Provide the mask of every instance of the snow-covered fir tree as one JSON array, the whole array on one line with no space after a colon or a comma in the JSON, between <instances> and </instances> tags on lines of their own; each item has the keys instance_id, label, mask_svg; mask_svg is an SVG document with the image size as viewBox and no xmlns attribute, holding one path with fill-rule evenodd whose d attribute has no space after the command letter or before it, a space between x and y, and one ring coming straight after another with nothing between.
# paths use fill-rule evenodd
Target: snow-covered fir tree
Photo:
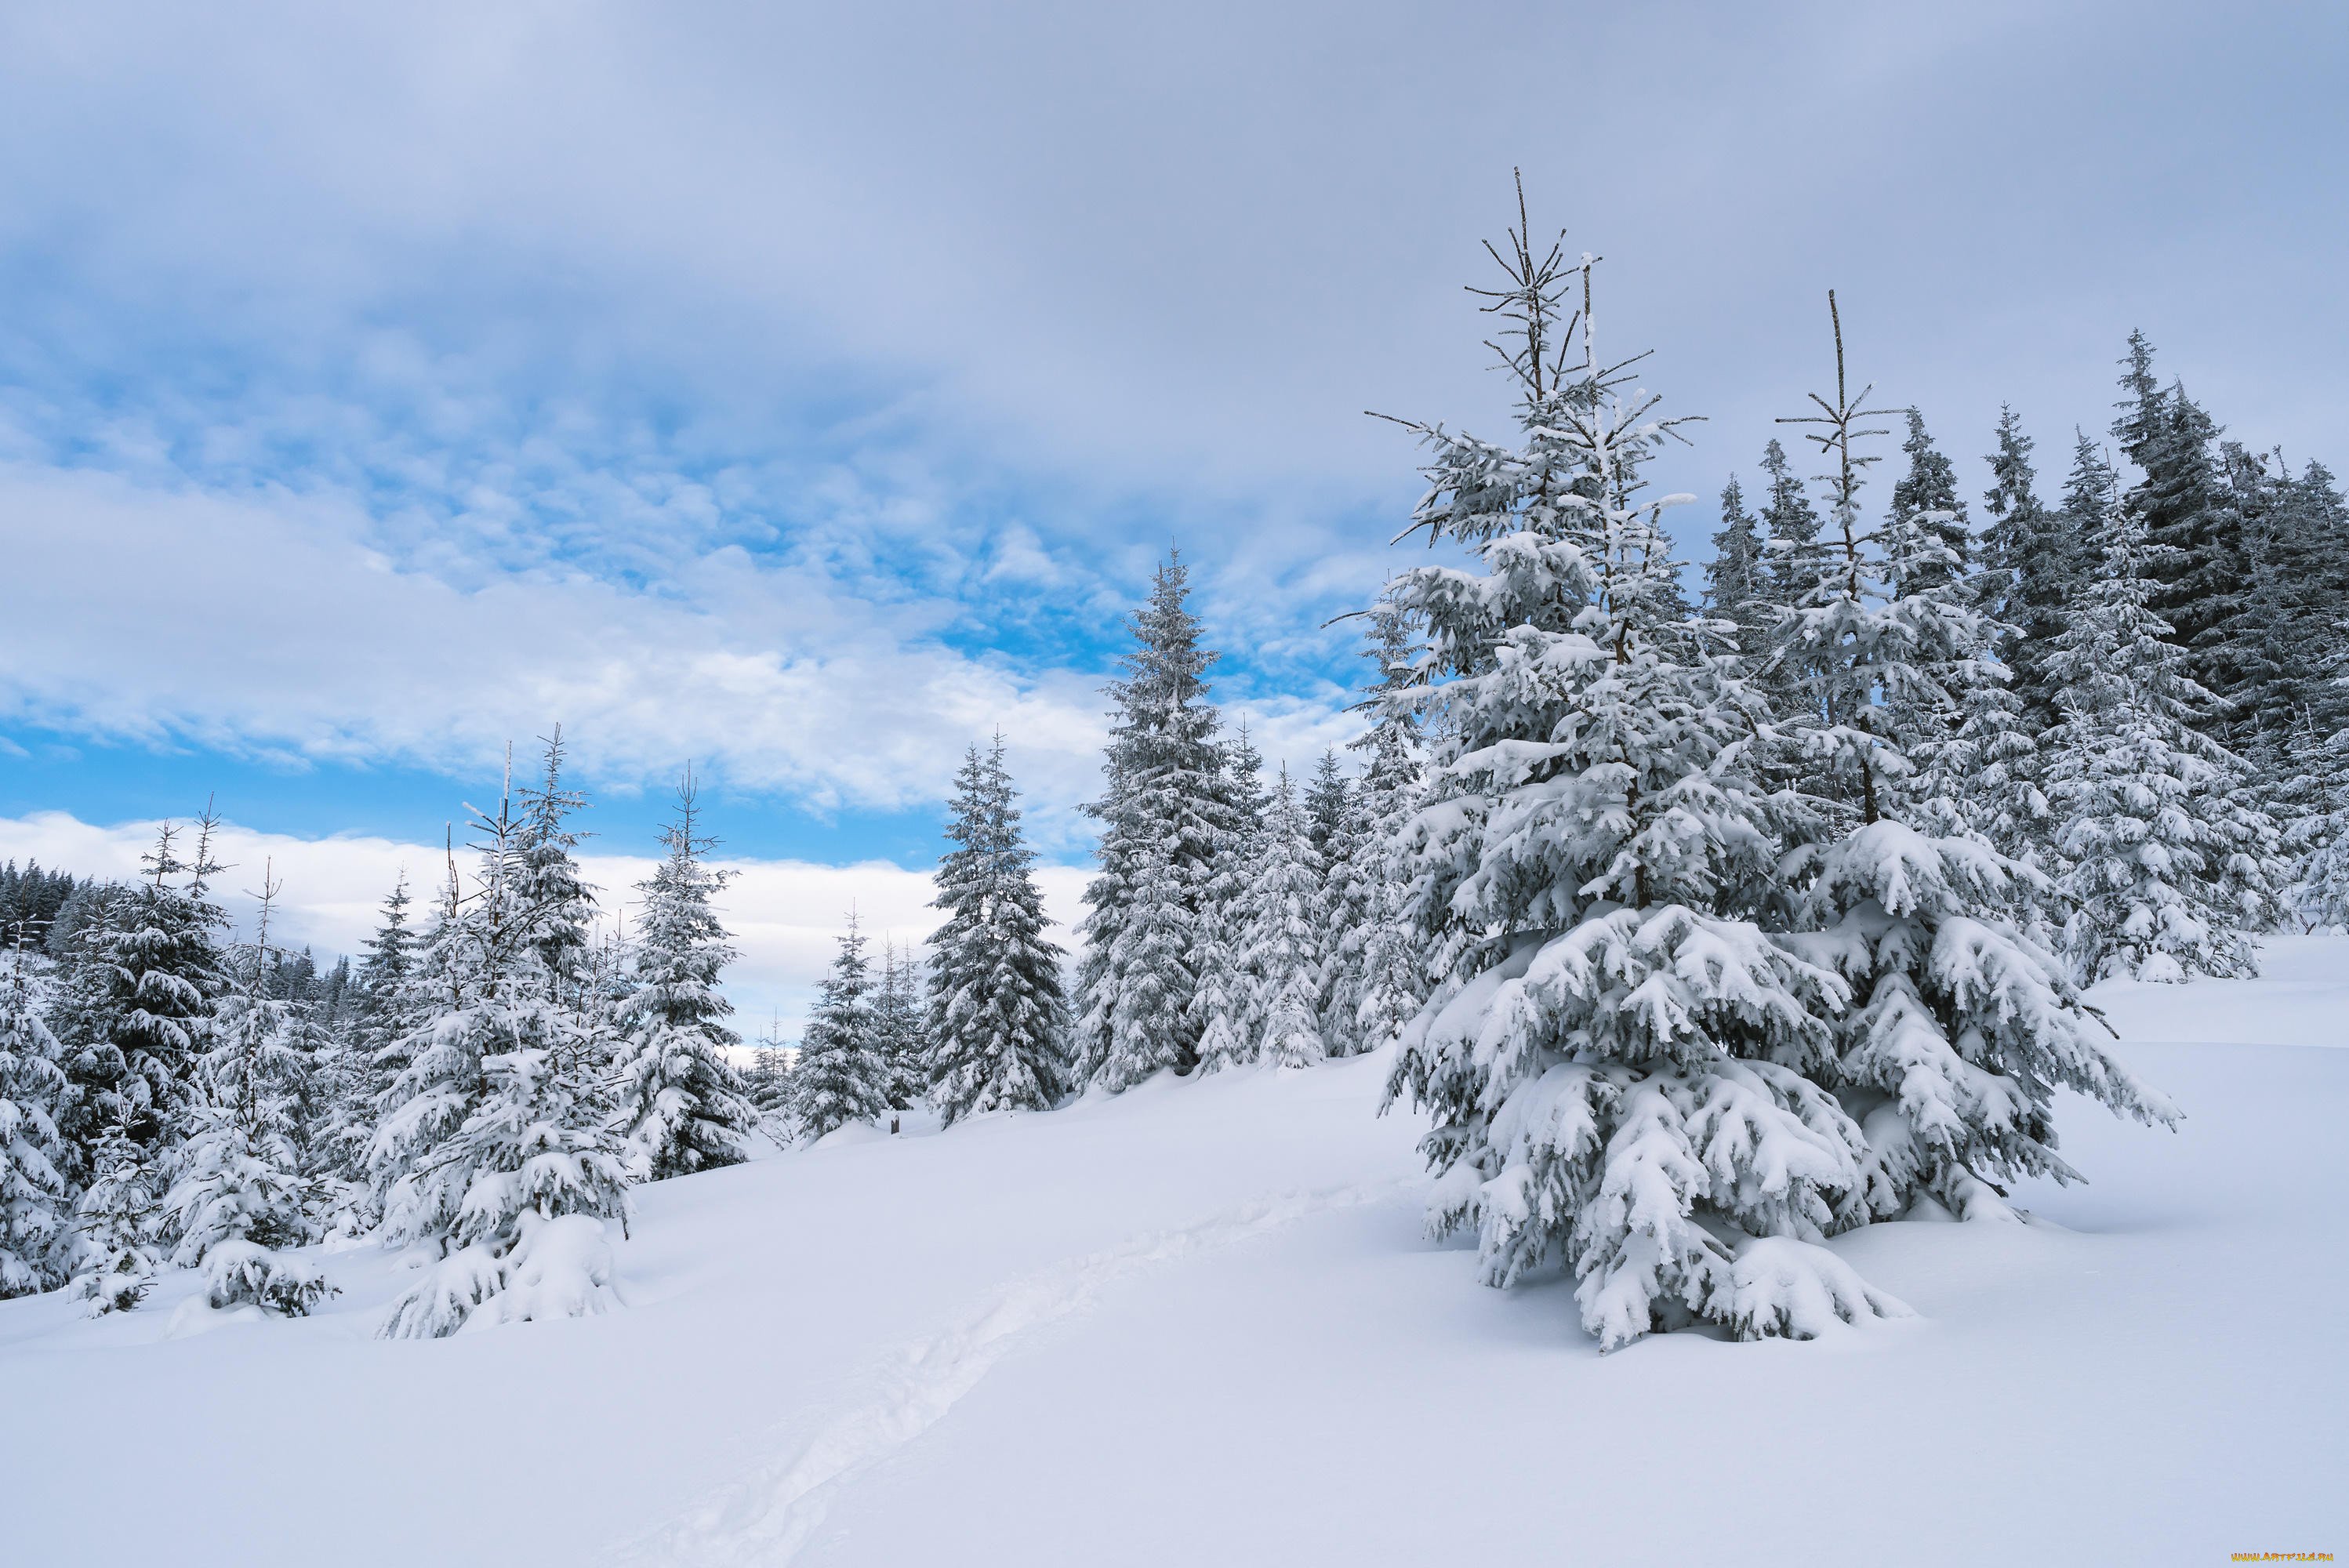
<instances>
[{"instance_id":1,"label":"snow-covered fir tree","mask_svg":"<svg viewBox=\"0 0 2349 1568\"><path fill-rule=\"evenodd\" d=\"M1099 1018L1100 1063L1092 1080L1119 1093L1164 1070L1186 1070L1198 1061L1197 994L1200 967L1210 952L1202 942L1196 903L1197 881L1186 869L1175 832L1135 841L1127 852L1130 872L1114 945L1103 963L1116 985L1095 992L1093 1006L1107 1009Z\"/></svg>"},{"instance_id":2,"label":"snow-covered fir tree","mask_svg":"<svg viewBox=\"0 0 2349 1568\"><path fill-rule=\"evenodd\" d=\"M1254 852L1254 868L1243 910L1237 968L1247 991L1243 1058L1281 1067L1308 1067L1331 1055L1323 1029L1325 991L1322 967L1330 947L1320 855L1313 842L1310 818L1300 803L1284 768L1280 772Z\"/></svg>"},{"instance_id":3,"label":"snow-covered fir tree","mask_svg":"<svg viewBox=\"0 0 2349 1568\"><path fill-rule=\"evenodd\" d=\"M209 896L208 880L222 869L210 860L216 820L208 813L198 823L193 861L180 860L181 830L166 821L135 885L109 891L88 908L66 967L66 992L56 1021L72 1090L62 1117L73 1181L86 1182L93 1172L79 1153L94 1145L99 1130L119 1125L151 1154L176 1140L188 1103L194 1062L204 1048L213 1004L224 988L219 934L227 923L225 913Z\"/></svg>"},{"instance_id":4,"label":"snow-covered fir tree","mask_svg":"<svg viewBox=\"0 0 2349 1568\"><path fill-rule=\"evenodd\" d=\"M1102 823L1099 873L1087 890L1075 998L1074 1054L1081 1075L1116 1089L1166 1068L1187 1071L1196 1059L1198 1025L1191 1006L1198 973L1192 938L1212 907L1216 861L1243 825L1205 673L1218 656L1200 646L1200 624L1188 606L1188 573L1177 555L1155 573L1150 601L1132 620L1137 647L1123 659L1123 676L1107 688L1115 702L1104 797L1086 809Z\"/></svg>"},{"instance_id":5,"label":"snow-covered fir tree","mask_svg":"<svg viewBox=\"0 0 2349 1568\"><path fill-rule=\"evenodd\" d=\"M1938 585L1945 578L1969 576L1973 545L1952 463L1932 442L1920 413L1913 407L1902 410L1908 430L1901 449L1909 467L1892 490L1890 511L1895 524L1923 531L1939 548L1919 562L1925 577L1910 585L1913 592Z\"/></svg>"},{"instance_id":6,"label":"snow-covered fir tree","mask_svg":"<svg viewBox=\"0 0 2349 1568\"><path fill-rule=\"evenodd\" d=\"M1723 487L1720 500L1722 528L1713 535L1713 554L1705 568L1705 605L1712 617L1732 624L1739 649L1753 657L1763 653L1773 621L1770 611L1768 562L1760 521L1747 508L1740 481L1733 475Z\"/></svg>"},{"instance_id":7,"label":"snow-covered fir tree","mask_svg":"<svg viewBox=\"0 0 2349 1568\"><path fill-rule=\"evenodd\" d=\"M1364 828L1357 848L1358 872L1369 894L1362 926L1353 1039L1360 1050L1373 1050L1392 1043L1419 1011L1428 991L1428 973L1419 937L1406 909L1406 876L1397 853L1399 837L1416 812L1423 792L1421 746L1415 714L1406 695L1417 683L1415 652L1402 612L1391 600L1383 600L1370 614L1366 656L1376 669L1361 707L1371 718L1371 727L1351 744L1364 758L1357 795Z\"/></svg>"},{"instance_id":8,"label":"snow-covered fir tree","mask_svg":"<svg viewBox=\"0 0 2349 1568\"><path fill-rule=\"evenodd\" d=\"M119 1117L100 1130L88 1154L93 1176L75 1205L76 1246L67 1295L84 1303L88 1315L97 1316L136 1307L151 1289L164 1255L158 1240L163 1219L163 1156L149 1149L127 1117Z\"/></svg>"},{"instance_id":9,"label":"snow-covered fir tree","mask_svg":"<svg viewBox=\"0 0 2349 1568\"><path fill-rule=\"evenodd\" d=\"M629 1153L643 1179L654 1181L740 1162L758 1118L728 1054L741 1043L728 1023L733 1006L718 989L723 967L736 956L712 903L730 875L705 859L716 841L698 830L698 789L689 770L678 789L677 813L661 836L667 853L651 877L637 886L643 903L636 928L630 987L616 1011L624 1039L617 1071L617 1096Z\"/></svg>"},{"instance_id":10,"label":"snow-covered fir tree","mask_svg":"<svg viewBox=\"0 0 2349 1568\"><path fill-rule=\"evenodd\" d=\"M2063 628L2065 605L2085 573L2085 549L2064 513L2051 511L2038 498L2032 441L2011 407L2002 407L1994 452L1988 459L1994 480L1983 501L1990 520L1982 544L1985 566L1984 603L2013 634L2002 642L1998 653L2013 672L2012 689L2020 706L2024 730L2036 737L2055 723L2054 691L2044 665Z\"/></svg>"},{"instance_id":11,"label":"snow-covered fir tree","mask_svg":"<svg viewBox=\"0 0 2349 1568\"><path fill-rule=\"evenodd\" d=\"M1821 519L1783 445L1775 438L1767 443L1760 465L1767 486L1761 518L1768 568L1763 581L1764 641L1760 647L1744 649L1750 658L1757 659L1754 680L1782 711L1795 698L1792 684L1804 674L1798 663L1789 657L1778 640L1795 625L1790 614L1817 579L1824 559L1818 541Z\"/></svg>"},{"instance_id":12,"label":"snow-covered fir tree","mask_svg":"<svg viewBox=\"0 0 2349 1568\"><path fill-rule=\"evenodd\" d=\"M2026 1176L2077 1177L2054 1150L2054 1089L2066 1087L2141 1121L2171 1121L2176 1112L2105 1054L2064 965L2014 917L2037 873L1972 836L1937 836L1900 747L1927 720L1961 706L1951 682L1972 678L1971 654L1982 645L1983 617L1926 513L1895 514L1873 531L1864 525L1857 496L1868 456L1856 449L1872 412L1847 388L1840 321L1830 292L1837 372L1834 402L1814 394L1811 438L1831 466L1827 565L1799 611L1795 643L1812 650L1815 686L1795 734L1821 777L1840 787L1827 821L1843 830L1799 848L1783 862L1809 935L1796 949L1831 967L1849 986L1849 1006L1833 1017L1830 1055L1814 1072L1863 1130L1860 1185L1836 1200L1841 1223L1897 1214L1927 1199L1964 1218L2004 1217L2003 1185Z\"/></svg>"},{"instance_id":13,"label":"snow-covered fir tree","mask_svg":"<svg viewBox=\"0 0 2349 1568\"><path fill-rule=\"evenodd\" d=\"M1826 1015L1844 1000L1843 984L1754 923L1779 907L1779 834L1799 807L1768 794L1753 776L1761 702L1737 677L1737 661L1670 613L1671 552L1658 502L1637 502L1640 462L1668 436L1653 399L1591 348L1587 267L1531 248L1522 226L1512 233L1510 281L1494 301L1511 328L1505 361L1519 392L1517 440L1505 445L1419 426L1433 454L1416 524L1474 552L1475 567L1424 566L1399 576L1389 593L1426 629L1432 682L1396 699L1432 719L1431 797L1407 830L1413 913L1443 968L1444 991L1404 1037L1389 1092L1427 1106L1435 1123L1422 1147L1440 1173L1429 1216L1435 1231L1475 1228L1484 1278L1502 1285L1554 1259L1572 1273L1583 1324L1609 1349L1659 1328L1710 1320L1742 1336L1817 1334L1826 1321L1899 1310L1820 1245L1858 1182L1865 1145L1857 1127L1805 1071L1830 1064ZM1585 285L1576 335L1562 332L1566 288Z\"/></svg>"},{"instance_id":14,"label":"snow-covered fir tree","mask_svg":"<svg viewBox=\"0 0 2349 1568\"><path fill-rule=\"evenodd\" d=\"M871 1025L874 1046L890 1071L890 1103L894 1109L912 1108L921 1102L928 1088L931 1052L922 1005L923 982L917 954L899 948L893 935L885 939L881 965L870 995Z\"/></svg>"},{"instance_id":15,"label":"snow-covered fir tree","mask_svg":"<svg viewBox=\"0 0 2349 1568\"><path fill-rule=\"evenodd\" d=\"M0 974L0 1299L53 1288L64 1280L71 1250L67 1245L68 1194L57 1114L67 1083L58 1061L64 1051L39 1008L27 968L26 938L34 933L32 920L18 920L9 931L5 974Z\"/></svg>"},{"instance_id":16,"label":"snow-covered fir tree","mask_svg":"<svg viewBox=\"0 0 2349 1568\"><path fill-rule=\"evenodd\" d=\"M2059 724L2044 738L2056 850L2066 863L2061 887L2071 911L2064 943L2080 975L2089 983L2117 974L2154 981L2256 974L2254 934L2272 923L2281 875L2273 821L2236 797L2242 764L2207 732L2215 698L2192 677L2192 651L2176 645L2153 604L2161 591L2142 508L2127 508L2108 492L2094 538L2100 570L2077 593L2048 667L2058 686Z\"/></svg>"},{"instance_id":17,"label":"snow-covered fir tree","mask_svg":"<svg viewBox=\"0 0 2349 1568\"><path fill-rule=\"evenodd\" d=\"M310 1065L295 1043L295 1006L275 991L280 974L268 933L277 885L264 866L255 940L236 956L234 981L222 998L194 1078L199 1097L175 1181L162 1204L174 1264L204 1273L208 1304L217 1309L249 1305L287 1315L302 1315L332 1290L315 1263L285 1256L284 1251L316 1240L311 1182L304 1173L296 1144L300 1082Z\"/></svg>"},{"instance_id":18,"label":"snow-covered fir tree","mask_svg":"<svg viewBox=\"0 0 2349 1568\"><path fill-rule=\"evenodd\" d=\"M2112 431L2141 478L2125 492L2123 503L2145 536L2146 569L2154 587L2147 606L2168 629L2167 639L2189 651L2183 672L2216 699L2202 706L2196 722L2203 733L2223 742L2240 742L2248 729L2240 704L2253 579L2237 498L2223 478L2216 449L2218 426L2176 383L2164 388L2152 374L2152 346L2142 332L2131 333L2120 382L2125 397Z\"/></svg>"},{"instance_id":19,"label":"snow-covered fir tree","mask_svg":"<svg viewBox=\"0 0 2349 1568\"><path fill-rule=\"evenodd\" d=\"M875 1036L869 995L873 980L866 940L853 911L822 987L821 997L803 1031L792 1076L794 1116L802 1135L813 1140L852 1122L874 1122L888 1116L895 1079L895 1066L884 1057Z\"/></svg>"},{"instance_id":20,"label":"snow-covered fir tree","mask_svg":"<svg viewBox=\"0 0 2349 1568\"><path fill-rule=\"evenodd\" d=\"M518 811L509 789L493 814L475 818L481 872L470 895L460 888L452 858L446 892L410 980L416 1021L403 1045L409 1064L394 1085L369 1156L389 1244L433 1243L443 1258L396 1303L381 1332L389 1336L435 1336L454 1332L487 1306L486 1321L602 1311L610 1266L602 1222L627 1216L626 1154L606 1103L612 1030L587 944L560 938L576 908L566 895L551 896L545 817L533 821Z\"/></svg>"},{"instance_id":21,"label":"snow-covered fir tree","mask_svg":"<svg viewBox=\"0 0 2349 1568\"><path fill-rule=\"evenodd\" d=\"M1377 880L1383 875L1358 785L1345 778L1333 750L1322 757L1303 800L1309 841L1319 872L1317 966L1319 974L1318 1025L1329 1056L1350 1057L1364 1049L1361 1021L1371 921L1378 899Z\"/></svg>"},{"instance_id":22,"label":"snow-covered fir tree","mask_svg":"<svg viewBox=\"0 0 2349 1568\"><path fill-rule=\"evenodd\" d=\"M1061 972L1061 950L1044 937L1048 925L1000 736L987 748L971 748L957 776L947 837L954 846L939 860L934 904L946 917L929 940L927 1027L932 1054L928 1094L947 1124L988 1111L1047 1109L1066 1091L1065 1009Z\"/></svg>"}]
</instances>

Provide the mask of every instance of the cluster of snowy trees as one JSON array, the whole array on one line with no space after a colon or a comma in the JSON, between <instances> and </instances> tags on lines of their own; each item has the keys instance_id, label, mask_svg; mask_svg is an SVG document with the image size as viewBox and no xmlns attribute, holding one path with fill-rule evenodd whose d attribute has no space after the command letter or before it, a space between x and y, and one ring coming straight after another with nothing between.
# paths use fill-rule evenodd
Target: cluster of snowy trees
<instances>
[{"instance_id":1,"label":"cluster of snowy trees","mask_svg":"<svg viewBox=\"0 0 2349 1568\"><path fill-rule=\"evenodd\" d=\"M2342 780L2349 747L2349 511L2331 473L2313 461L2297 473L2227 439L2181 386L2157 380L2147 340L2134 334L2124 364L2117 455L2077 432L2062 497L2052 506L2039 497L2031 441L2010 408L1999 420L1983 528L1972 530L1951 466L1913 409L1904 409L1906 472L1891 490L1888 531L1925 530L1948 558L1925 569L1980 620L1926 700L1940 719L1919 730L1908 750L1936 827L1972 832L2049 879L2031 907L2085 981L2123 974L2151 981L2251 972L2251 934L2290 921L2307 928L2341 924L2349 905ZM1761 464L1768 485L1757 516L1733 480L1725 491L1706 596L1783 711L1801 697L1803 603L1835 539L1775 440Z\"/></svg>"},{"instance_id":2,"label":"cluster of snowy trees","mask_svg":"<svg viewBox=\"0 0 2349 1568\"><path fill-rule=\"evenodd\" d=\"M66 1285L97 1314L137 1306L165 1264L203 1271L211 1305L302 1314L330 1287L292 1248L332 1237L369 1237L410 1253L423 1270L383 1326L387 1335L437 1336L466 1324L597 1310L608 1273L604 1222L627 1220L630 1185L740 1161L759 1119L727 1055L737 1043L718 979L730 952L711 904L725 877L708 864L689 776L631 934L595 926L595 900L574 857L580 796L564 786L559 729L537 782L474 820L472 875L450 853L443 883L420 923L404 882L390 895L363 958L324 974L271 942L278 888L264 871L251 940L229 941L208 817L183 861L181 832L167 825L136 883L86 882L56 919L52 960L35 964L19 938L0 992L0 1295Z\"/></svg>"},{"instance_id":3,"label":"cluster of snowy trees","mask_svg":"<svg viewBox=\"0 0 2349 1568\"><path fill-rule=\"evenodd\" d=\"M1415 526L1459 556L1398 575L1386 597L1423 650L1381 711L1419 722L1432 754L1424 792L1394 824L1406 915L1434 985L1429 1007L1406 1029L1389 1089L1432 1112L1433 1228L1474 1231L1489 1283L1562 1264L1587 1327L1609 1348L1659 1329L1708 1323L1741 1337L1815 1335L1829 1323L1904 1312L1818 1243L1837 1232L1901 1213L2003 1218L2013 1180L2077 1177L2058 1154L2050 1111L2058 1087L2151 1123L2178 1114L2107 1056L2080 986L2116 974L2154 981L2251 972L2251 936L2285 920L2339 922L2349 520L2321 467L2292 476L2226 444L2180 387L2158 385L2144 339L2132 339L2117 437L2136 480L2083 438L2060 505L2037 499L2027 441L2011 413L2000 423L1988 527L1977 534L1920 417L1849 389L1837 317L1835 388L1791 420L1822 459L1817 502L1774 441L1760 515L1730 486L1702 612L1686 606L1662 514L1687 496L1640 499L1642 471L1680 423L1594 344L1592 263L1535 248L1518 227L1489 307L1502 316L1518 429L1503 442L1414 424L1433 455ZM1905 423L1907 468L1879 515L1862 502L1881 419Z\"/></svg>"}]
</instances>

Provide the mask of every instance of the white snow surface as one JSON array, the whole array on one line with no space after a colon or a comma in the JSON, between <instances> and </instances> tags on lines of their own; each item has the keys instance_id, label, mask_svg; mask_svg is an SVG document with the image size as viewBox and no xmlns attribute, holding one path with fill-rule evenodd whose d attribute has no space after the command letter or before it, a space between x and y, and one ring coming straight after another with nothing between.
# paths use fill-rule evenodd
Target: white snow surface
<instances>
[{"instance_id":1,"label":"white snow surface","mask_svg":"<svg viewBox=\"0 0 2349 1568\"><path fill-rule=\"evenodd\" d=\"M1550 1276L1501 1293L1475 1284L1472 1251L1423 1241L1416 1117L1376 1117L1383 1055L1296 1072L1242 1070L933 1131L861 1135L644 1189L628 1241L609 1225L608 1311L418 1342L372 1337L409 1262L369 1247L306 1253L343 1291L303 1321L181 1309L202 1277L173 1272L137 1312L86 1321L58 1295L0 1304L0 1531L9 1562L285 1564L1134 1564L2215 1563L2238 1551L2349 1550L2348 1210L2349 940L2279 940L2261 981L2100 988L2130 1065L2187 1112L2174 1135L2064 1101L2063 1150L2092 1184L2018 1193L2033 1223L1883 1223L1831 1243L1863 1279L1917 1311L1800 1344L1658 1335L1603 1358L1576 1324L1570 1284Z\"/></svg>"}]
</instances>

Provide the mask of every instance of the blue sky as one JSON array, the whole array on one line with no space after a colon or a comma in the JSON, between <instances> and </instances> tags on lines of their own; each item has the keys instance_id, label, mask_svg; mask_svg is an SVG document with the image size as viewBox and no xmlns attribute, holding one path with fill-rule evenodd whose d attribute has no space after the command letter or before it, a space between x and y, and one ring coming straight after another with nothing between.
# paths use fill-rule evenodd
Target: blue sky
<instances>
[{"instance_id":1,"label":"blue sky","mask_svg":"<svg viewBox=\"0 0 2349 1568\"><path fill-rule=\"evenodd\" d=\"M1002 726L1050 853L1078 861L1119 617L1171 539L1191 557L1229 699L1299 765L1344 733L1350 636L1321 624L1374 593L1416 487L1408 439L1364 408L1493 427L1500 397L1468 298L1521 165L1538 222L1603 255L1601 324L1612 346L1656 348L1651 384L1705 424L1662 480L1710 497L1828 373L1823 291L1837 286L1861 373L1924 413L1973 489L2000 400L2017 405L2053 469L2074 426L2108 419L2114 360L2133 326L2239 436L2341 464L2349 20L2334 6L872 6L144 7L94 5L0 15L0 819L57 811L98 825L190 811L208 794L255 831L425 842L493 783L500 748L565 723L607 848L640 850L688 758L709 779L717 828L741 856L923 865L960 748Z\"/></svg>"}]
</instances>

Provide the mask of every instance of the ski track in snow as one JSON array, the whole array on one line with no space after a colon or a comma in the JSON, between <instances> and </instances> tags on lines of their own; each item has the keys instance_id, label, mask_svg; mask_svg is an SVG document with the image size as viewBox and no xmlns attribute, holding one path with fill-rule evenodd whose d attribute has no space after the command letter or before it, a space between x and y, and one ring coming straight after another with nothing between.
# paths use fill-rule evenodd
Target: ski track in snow
<instances>
[{"instance_id":1,"label":"ski track in snow","mask_svg":"<svg viewBox=\"0 0 2349 1568\"><path fill-rule=\"evenodd\" d=\"M616 1549L608 1560L616 1564L680 1564L701 1568L745 1568L788 1563L809 1543L837 1491L940 1421L1006 1354L1034 1331L1086 1309L1111 1285L1169 1263L1245 1241L1319 1213L1377 1202L1413 1190L1409 1181L1301 1192L1252 1203L1187 1227L1149 1233L1014 1282L980 1309L947 1330L903 1347L874 1396L832 1420L804 1447L744 1473L678 1518Z\"/></svg>"}]
</instances>

